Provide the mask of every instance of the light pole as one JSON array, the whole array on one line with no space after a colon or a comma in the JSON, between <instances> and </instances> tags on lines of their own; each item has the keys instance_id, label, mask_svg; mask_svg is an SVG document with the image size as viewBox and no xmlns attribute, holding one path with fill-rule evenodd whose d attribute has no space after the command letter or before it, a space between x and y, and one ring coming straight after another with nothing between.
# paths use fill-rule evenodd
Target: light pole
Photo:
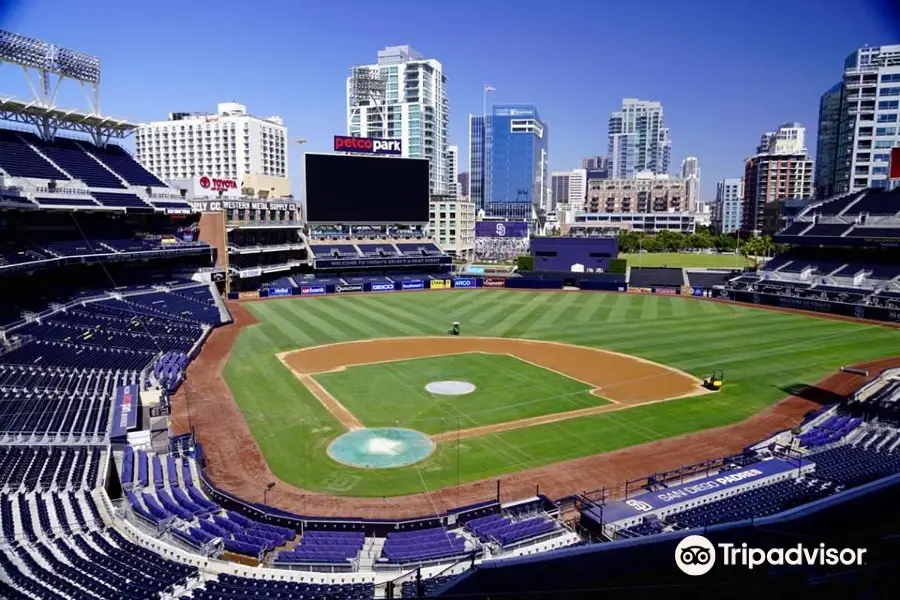
<instances>
[{"instance_id":1,"label":"light pole","mask_svg":"<svg viewBox=\"0 0 900 600\"><path fill-rule=\"evenodd\" d=\"M269 491L277 484L273 481L274 482L270 482L265 486L264 491L264 504L266 508L267 510L268 508L268 503L267 499Z\"/></svg>"}]
</instances>

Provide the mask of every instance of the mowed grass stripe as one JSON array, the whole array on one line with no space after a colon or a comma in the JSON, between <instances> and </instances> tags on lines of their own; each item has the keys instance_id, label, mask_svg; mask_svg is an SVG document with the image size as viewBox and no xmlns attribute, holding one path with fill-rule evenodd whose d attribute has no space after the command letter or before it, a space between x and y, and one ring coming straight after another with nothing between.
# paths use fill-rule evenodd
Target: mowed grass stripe
<instances>
[{"instance_id":1,"label":"mowed grass stripe","mask_svg":"<svg viewBox=\"0 0 900 600\"><path fill-rule=\"evenodd\" d=\"M226 370L226 379L275 473L286 481L307 488L351 495L377 496L413 493L456 483L458 456L461 482L492 477L509 472L736 422L782 399L792 386L814 383L843 365L895 354L900 336L897 331L865 324L845 323L708 301L623 294L468 290L259 302L247 304L262 323L242 331ZM341 430L325 410L273 355L277 352L304 345L409 333L442 335L451 320L461 320L464 335L509 335L593 346L636 355L704 376L717 365L726 370L726 387L718 393L462 440L458 449L454 443L442 443L429 459L410 468L371 472L341 466L328 459L324 449ZM483 422L497 411L526 408L527 402L547 391L526 380L523 392L459 413L461 404L450 402L433 415ZM381 398L398 394L395 381L388 389L363 389L362 398ZM294 325L292 329L256 307L273 305L272 313ZM344 313L365 324L351 327L339 321ZM559 411L573 404L565 397L554 401ZM415 418L422 408L408 404L408 418ZM328 311L315 306L327 301Z\"/></svg>"}]
</instances>

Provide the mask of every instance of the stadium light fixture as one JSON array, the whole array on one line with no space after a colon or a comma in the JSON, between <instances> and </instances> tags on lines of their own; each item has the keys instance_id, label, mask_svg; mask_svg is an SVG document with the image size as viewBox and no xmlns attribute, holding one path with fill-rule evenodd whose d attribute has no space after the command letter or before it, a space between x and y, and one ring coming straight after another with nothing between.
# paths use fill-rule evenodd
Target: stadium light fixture
<instances>
[{"instance_id":1,"label":"stadium light fixture","mask_svg":"<svg viewBox=\"0 0 900 600\"><path fill-rule=\"evenodd\" d=\"M17 64L25 68L36 69L47 73L51 73L83 82L93 84L100 84L100 61L99 57L76 51L59 47L44 41L0 30L0 61Z\"/></svg>"}]
</instances>

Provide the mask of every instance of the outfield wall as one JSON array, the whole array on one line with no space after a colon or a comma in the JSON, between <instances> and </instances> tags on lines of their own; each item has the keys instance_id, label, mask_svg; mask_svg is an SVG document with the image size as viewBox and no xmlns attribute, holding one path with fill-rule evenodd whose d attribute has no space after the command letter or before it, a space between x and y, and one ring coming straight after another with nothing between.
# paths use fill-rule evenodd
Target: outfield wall
<instances>
[{"instance_id":1,"label":"outfield wall","mask_svg":"<svg viewBox=\"0 0 900 600\"><path fill-rule=\"evenodd\" d=\"M881 307L793 297L744 291L726 290L717 290L714 297L720 299L764 306L769 306L843 316L887 322L900 322L900 311Z\"/></svg>"},{"instance_id":2,"label":"outfield wall","mask_svg":"<svg viewBox=\"0 0 900 600\"><path fill-rule=\"evenodd\" d=\"M252 292L230 293L229 300L353 293L456 289L495 288L545 290L561 290L569 279L582 291L627 292L631 293L720 299L743 303L806 311L893 323L900 323L900 311L881 307L801 298L769 294L691 286L664 286L644 287L630 286L623 281L591 279L589 275L561 273L552 277L544 276L502 277L449 277L445 279L430 279L339 285L310 285L293 288L270 288Z\"/></svg>"}]
</instances>

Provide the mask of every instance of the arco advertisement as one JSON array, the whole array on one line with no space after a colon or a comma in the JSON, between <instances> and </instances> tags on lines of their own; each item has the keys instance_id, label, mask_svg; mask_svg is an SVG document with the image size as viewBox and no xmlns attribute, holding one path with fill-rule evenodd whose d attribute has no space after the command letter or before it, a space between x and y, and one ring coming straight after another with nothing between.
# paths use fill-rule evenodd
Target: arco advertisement
<instances>
[{"instance_id":1,"label":"arco advertisement","mask_svg":"<svg viewBox=\"0 0 900 600\"><path fill-rule=\"evenodd\" d=\"M473 278L457 278L453 280L453 288L473 288L477 287L477 279Z\"/></svg>"}]
</instances>

